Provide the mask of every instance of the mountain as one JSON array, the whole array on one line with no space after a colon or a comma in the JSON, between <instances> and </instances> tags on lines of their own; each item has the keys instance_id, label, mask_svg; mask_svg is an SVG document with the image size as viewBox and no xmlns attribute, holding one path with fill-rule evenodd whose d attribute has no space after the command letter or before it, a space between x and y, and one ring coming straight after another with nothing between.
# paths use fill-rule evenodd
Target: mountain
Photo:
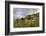
<instances>
[{"instance_id":1,"label":"mountain","mask_svg":"<svg viewBox=\"0 0 46 36\"><path fill-rule=\"evenodd\" d=\"M32 14L32 16L39 16L39 13L35 13L37 14Z\"/></svg>"}]
</instances>

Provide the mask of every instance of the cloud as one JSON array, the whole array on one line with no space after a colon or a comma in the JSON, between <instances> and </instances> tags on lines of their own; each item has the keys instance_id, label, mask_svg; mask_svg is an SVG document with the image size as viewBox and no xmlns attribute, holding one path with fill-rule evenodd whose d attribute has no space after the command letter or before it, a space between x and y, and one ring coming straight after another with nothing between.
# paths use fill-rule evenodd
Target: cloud
<instances>
[{"instance_id":1,"label":"cloud","mask_svg":"<svg viewBox=\"0 0 46 36\"><path fill-rule=\"evenodd\" d=\"M26 15L30 15L38 13L38 10L40 9L36 8L13 8L13 18L18 18L16 17L20 18L26 16Z\"/></svg>"}]
</instances>

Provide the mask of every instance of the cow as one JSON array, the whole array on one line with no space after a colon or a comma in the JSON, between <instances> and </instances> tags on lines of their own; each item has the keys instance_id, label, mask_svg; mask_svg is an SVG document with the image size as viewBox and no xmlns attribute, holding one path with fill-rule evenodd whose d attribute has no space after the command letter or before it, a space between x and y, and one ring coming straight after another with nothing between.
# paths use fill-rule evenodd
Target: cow
<instances>
[{"instance_id":1,"label":"cow","mask_svg":"<svg viewBox=\"0 0 46 36\"><path fill-rule=\"evenodd\" d=\"M30 24L33 18L31 15L29 15L25 17L25 23L28 23L29 21L29 25Z\"/></svg>"}]
</instances>

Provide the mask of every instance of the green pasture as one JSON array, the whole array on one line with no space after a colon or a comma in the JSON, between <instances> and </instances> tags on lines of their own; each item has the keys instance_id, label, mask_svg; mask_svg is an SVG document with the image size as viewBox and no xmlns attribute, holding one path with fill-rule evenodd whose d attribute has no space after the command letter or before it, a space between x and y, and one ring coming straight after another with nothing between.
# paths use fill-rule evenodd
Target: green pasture
<instances>
[{"instance_id":1,"label":"green pasture","mask_svg":"<svg viewBox=\"0 0 46 36\"><path fill-rule=\"evenodd\" d=\"M35 16L30 22L29 24L29 20L26 24L25 21L25 20L18 19L17 21L17 19L15 20L14 18L13 23L13 27L16 28L27 27L39 27L39 17L37 17ZM33 20L34 20L34 21L33 22Z\"/></svg>"}]
</instances>

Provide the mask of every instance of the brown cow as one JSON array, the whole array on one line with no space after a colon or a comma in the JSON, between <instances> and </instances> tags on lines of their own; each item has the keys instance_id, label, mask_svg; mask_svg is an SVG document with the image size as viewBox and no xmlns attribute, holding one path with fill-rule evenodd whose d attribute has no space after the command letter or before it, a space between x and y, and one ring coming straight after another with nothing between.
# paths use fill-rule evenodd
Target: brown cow
<instances>
[{"instance_id":1,"label":"brown cow","mask_svg":"<svg viewBox=\"0 0 46 36\"><path fill-rule=\"evenodd\" d=\"M25 17L25 23L28 23L29 21L29 25L30 24L33 18L31 15L29 15Z\"/></svg>"}]
</instances>

